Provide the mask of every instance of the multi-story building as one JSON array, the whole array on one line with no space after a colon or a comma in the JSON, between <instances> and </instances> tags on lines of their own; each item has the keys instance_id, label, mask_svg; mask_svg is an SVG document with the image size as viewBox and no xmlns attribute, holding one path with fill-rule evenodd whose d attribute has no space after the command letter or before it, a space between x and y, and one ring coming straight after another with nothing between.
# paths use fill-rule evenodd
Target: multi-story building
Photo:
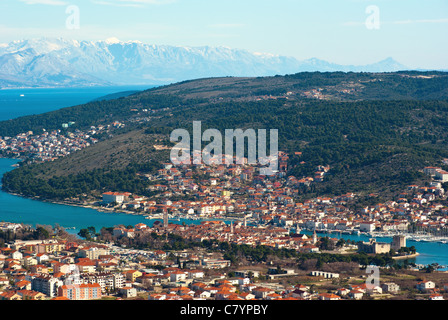
<instances>
[{"instance_id":1,"label":"multi-story building","mask_svg":"<svg viewBox=\"0 0 448 320\"><path fill-rule=\"evenodd\" d=\"M84 258L88 258L92 260L95 260L99 258L99 256L104 255L109 255L110 251L108 249L95 246L91 247L87 247L80 250L79 249L78 256Z\"/></svg>"},{"instance_id":2,"label":"multi-story building","mask_svg":"<svg viewBox=\"0 0 448 320\"><path fill-rule=\"evenodd\" d=\"M61 243L56 243L45 243L37 244L35 247L35 252L38 253L54 253L62 251L65 249L65 245Z\"/></svg>"},{"instance_id":3,"label":"multi-story building","mask_svg":"<svg viewBox=\"0 0 448 320\"><path fill-rule=\"evenodd\" d=\"M381 287L383 290L383 292L398 293L400 290L400 286L394 283L383 283L381 286Z\"/></svg>"},{"instance_id":4,"label":"multi-story building","mask_svg":"<svg viewBox=\"0 0 448 320\"><path fill-rule=\"evenodd\" d=\"M127 200L128 198L131 194L130 193L110 192L106 192L102 194L103 203L107 204L112 203L116 203L120 204Z\"/></svg>"},{"instance_id":5,"label":"multi-story building","mask_svg":"<svg viewBox=\"0 0 448 320\"><path fill-rule=\"evenodd\" d=\"M92 284L68 285L64 285L58 288L58 296L64 297L73 300L90 300L99 299L102 297L101 286L97 283Z\"/></svg>"},{"instance_id":6,"label":"multi-story building","mask_svg":"<svg viewBox=\"0 0 448 320\"><path fill-rule=\"evenodd\" d=\"M40 274L42 275L35 276L31 281L31 289L35 291L41 292L50 297L54 297L57 296L58 291L58 287L62 286L63 282L60 280L50 275L44 274Z\"/></svg>"},{"instance_id":7,"label":"multi-story building","mask_svg":"<svg viewBox=\"0 0 448 320\"><path fill-rule=\"evenodd\" d=\"M422 281L418 283L416 287L417 289L417 290L425 292L427 291L435 288L435 283L431 281Z\"/></svg>"},{"instance_id":8,"label":"multi-story building","mask_svg":"<svg viewBox=\"0 0 448 320\"><path fill-rule=\"evenodd\" d=\"M97 283L100 285L102 292L106 292L107 290L112 291L123 287L125 283L125 279L122 273L97 272L99 273L85 274L81 276L84 283L88 283L92 284Z\"/></svg>"},{"instance_id":9,"label":"multi-story building","mask_svg":"<svg viewBox=\"0 0 448 320\"><path fill-rule=\"evenodd\" d=\"M374 231L376 227L374 222L361 222L359 226L360 231L365 232L370 232Z\"/></svg>"},{"instance_id":10,"label":"multi-story building","mask_svg":"<svg viewBox=\"0 0 448 320\"><path fill-rule=\"evenodd\" d=\"M126 280L130 281L131 282L135 282L137 278L142 276L142 273L140 271L136 270L129 270L125 272Z\"/></svg>"},{"instance_id":11,"label":"multi-story building","mask_svg":"<svg viewBox=\"0 0 448 320\"><path fill-rule=\"evenodd\" d=\"M436 170L435 177L436 179L441 181L442 182L447 182L448 180L448 172L444 170L439 169L441 170Z\"/></svg>"}]
</instances>

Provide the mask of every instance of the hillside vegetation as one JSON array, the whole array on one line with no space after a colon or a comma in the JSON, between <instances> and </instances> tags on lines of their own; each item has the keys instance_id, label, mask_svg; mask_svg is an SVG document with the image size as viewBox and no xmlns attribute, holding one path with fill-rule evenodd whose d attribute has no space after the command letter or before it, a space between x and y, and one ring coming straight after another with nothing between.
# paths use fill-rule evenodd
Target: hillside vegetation
<instances>
[{"instance_id":1,"label":"hillside vegetation","mask_svg":"<svg viewBox=\"0 0 448 320\"><path fill-rule=\"evenodd\" d=\"M74 197L81 192L112 190L144 192L146 186L133 173L140 171L149 172L157 169L156 163L168 161L168 150L164 153L156 152L152 145L168 142L170 131L180 128L191 130L193 120L202 121L203 130L214 127L222 132L226 129L249 128L278 129L280 149L289 153L302 152L301 156L291 156L288 174L299 177L312 175L317 165L331 165L331 172L324 182L299 191L304 197L352 192L379 193L386 198L400 191L407 185L425 179L420 170L426 165L441 165L441 160L448 156L448 78L446 73L426 73L408 72L385 74L339 73L303 73L281 77L253 78L220 78L193 80L150 90L113 100L93 102L36 116L25 117L0 123L0 135L12 135L29 130L56 129L68 119L76 122L75 130L119 120L126 123L126 129L116 131L98 144L51 163L26 165L4 175L3 183L6 190L23 194L51 198ZM315 97L309 96L310 92L320 93ZM121 182L118 186L111 175Z\"/></svg>"}]
</instances>

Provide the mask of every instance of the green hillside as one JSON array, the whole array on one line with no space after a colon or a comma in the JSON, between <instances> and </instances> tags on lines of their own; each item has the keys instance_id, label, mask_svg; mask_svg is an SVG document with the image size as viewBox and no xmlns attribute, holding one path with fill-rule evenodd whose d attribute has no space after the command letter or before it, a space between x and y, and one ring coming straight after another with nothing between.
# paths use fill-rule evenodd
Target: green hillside
<instances>
[{"instance_id":1,"label":"green hillside","mask_svg":"<svg viewBox=\"0 0 448 320\"><path fill-rule=\"evenodd\" d=\"M304 197L351 192L380 193L386 198L400 191L407 185L425 179L420 170L426 165L441 165L441 160L448 156L448 78L446 73L426 73L408 72L385 74L339 73L303 73L295 75L260 78L219 78L195 80L149 90L115 100L97 101L36 116L25 117L0 123L0 136L11 135L26 131L57 128L68 119L76 122L76 129L118 121L126 123L126 129L118 129L97 144L51 163L26 165L4 175L3 183L6 190L27 195L61 199L95 191L116 189L143 193L147 185L136 177L135 172L148 172L158 169L156 163L168 161L168 152L156 152L153 145L169 138L169 133L176 128L191 129L193 120L202 121L203 131L207 128L226 129L249 128L278 129L280 149L289 153L302 152L301 157L291 155L288 174L299 178L312 175L317 165L331 165L331 172L324 182L299 191ZM318 93L317 97L309 96L310 91Z\"/></svg>"}]
</instances>

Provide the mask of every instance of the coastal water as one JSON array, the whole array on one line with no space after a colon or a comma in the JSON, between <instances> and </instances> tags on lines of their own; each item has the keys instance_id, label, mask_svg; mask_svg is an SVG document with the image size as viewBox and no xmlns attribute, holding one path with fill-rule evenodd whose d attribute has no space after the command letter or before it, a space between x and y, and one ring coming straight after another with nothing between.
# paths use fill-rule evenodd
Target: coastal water
<instances>
[{"instance_id":1,"label":"coastal water","mask_svg":"<svg viewBox=\"0 0 448 320\"><path fill-rule=\"evenodd\" d=\"M86 103L98 98L114 93L136 90L142 90L149 89L149 86L116 86L112 87L99 87L77 88L37 88L15 89L6 89L0 90L0 121L7 120L28 115L39 114L56 110L62 108Z\"/></svg>"},{"instance_id":2,"label":"coastal water","mask_svg":"<svg viewBox=\"0 0 448 320\"><path fill-rule=\"evenodd\" d=\"M124 225L126 226L141 223L151 226L157 220L149 220L140 215L133 215L121 213L115 213L103 212L87 208L57 204L39 201L10 194L0 190L0 221L7 222L22 223L33 226L40 225L53 225L57 224L67 229L69 233L76 234L80 229L92 226L98 231L103 227L111 227L119 225ZM13 165L19 160L0 158L0 177L6 172L14 169ZM187 221L182 219L176 223L188 222L193 224L193 221ZM196 219L194 223L199 223Z\"/></svg>"},{"instance_id":3,"label":"coastal water","mask_svg":"<svg viewBox=\"0 0 448 320\"><path fill-rule=\"evenodd\" d=\"M103 227L112 227L118 225L134 225L138 223L144 223L151 226L154 220L147 220L142 216L119 213L108 213L86 208L62 205L38 201L9 194L0 190L0 221L22 223L33 226L39 225L53 225L58 224L71 233L76 234L80 229L92 226L99 230ZM131 90L144 90L144 87L102 87L100 88L36 89L0 90L0 121L26 115L43 113L74 105L85 103L97 98L113 93ZM435 242L417 242L408 240L407 246L415 246L420 255L413 262L424 265L435 263L448 267L448 245ZM0 178L6 172L14 169L13 165L17 164L18 160L0 158ZM357 241L368 241L369 237L362 235L329 234L330 237L340 237ZM199 220L184 220L170 222L177 223L199 223ZM378 241L390 242L392 238L378 238Z\"/></svg>"},{"instance_id":4,"label":"coastal water","mask_svg":"<svg viewBox=\"0 0 448 320\"><path fill-rule=\"evenodd\" d=\"M440 265L445 267L439 270L448 270L448 244L446 244L435 242L420 242L408 239L406 241L406 246L409 247L414 246L419 254L420 255L413 259L409 259L409 261L417 264L426 265L434 263L438 263ZM368 242L371 238L365 235L348 234L334 233L318 233L317 236L327 236L330 238L342 238L346 240L361 241ZM384 242L388 243L392 242L392 238L388 237L378 237L374 238L379 242ZM302 231L301 233L312 235L312 232L308 231Z\"/></svg>"},{"instance_id":5,"label":"coastal water","mask_svg":"<svg viewBox=\"0 0 448 320\"><path fill-rule=\"evenodd\" d=\"M38 224L52 225L57 224L66 228L69 233L76 233L82 228L93 226L98 230L103 226L110 227L121 224L128 225L134 225L138 223L145 223L149 225L153 223L141 216L101 212L91 209L47 203L11 195L2 191L0 191L0 221L22 223L34 226ZM0 121L33 114L39 114L70 106L86 103L95 99L114 93L128 91L149 89L149 86L121 86L119 87L68 88L64 89L58 88L51 89L47 88L41 89L14 89L0 90ZM13 165L19 160L7 159L0 159L0 177L6 172L14 169Z\"/></svg>"}]
</instances>

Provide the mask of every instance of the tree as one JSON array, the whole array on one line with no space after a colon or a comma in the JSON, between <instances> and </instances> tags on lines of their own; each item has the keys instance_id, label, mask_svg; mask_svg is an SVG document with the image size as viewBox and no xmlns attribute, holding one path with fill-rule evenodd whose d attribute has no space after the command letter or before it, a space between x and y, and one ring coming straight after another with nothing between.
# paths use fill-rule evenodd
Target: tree
<instances>
[{"instance_id":1,"label":"tree","mask_svg":"<svg viewBox=\"0 0 448 320\"><path fill-rule=\"evenodd\" d=\"M433 273L431 272L435 271L435 267L434 264L430 264L428 265L424 268L424 269L426 273Z\"/></svg>"},{"instance_id":2,"label":"tree","mask_svg":"<svg viewBox=\"0 0 448 320\"><path fill-rule=\"evenodd\" d=\"M37 227L35 232L37 240L38 239L48 239L50 236L48 229L47 231L44 227L38 226L40 227Z\"/></svg>"},{"instance_id":3,"label":"tree","mask_svg":"<svg viewBox=\"0 0 448 320\"><path fill-rule=\"evenodd\" d=\"M345 239L341 238L340 238L336 244L336 247L343 247L345 244L346 243Z\"/></svg>"},{"instance_id":4,"label":"tree","mask_svg":"<svg viewBox=\"0 0 448 320\"><path fill-rule=\"evenodd\" d=\"M91 240L95 235L96 237L96 231L95 227L91 226L90 227L81 229L78 233L79 236L84 238L87 240Z\"/></svg>"},{"instance_id":5,"label":"tree","mask_svg":"<svg viewBox=\"0 0 448 320\"><path fill-rule=\"evenodd\" d=\"M323 237L325 238L321 238L320 241L319 248L322 250L332 250L334 249L334 245L332 241L327 237Z\"/></svg>"}]
</instances>

